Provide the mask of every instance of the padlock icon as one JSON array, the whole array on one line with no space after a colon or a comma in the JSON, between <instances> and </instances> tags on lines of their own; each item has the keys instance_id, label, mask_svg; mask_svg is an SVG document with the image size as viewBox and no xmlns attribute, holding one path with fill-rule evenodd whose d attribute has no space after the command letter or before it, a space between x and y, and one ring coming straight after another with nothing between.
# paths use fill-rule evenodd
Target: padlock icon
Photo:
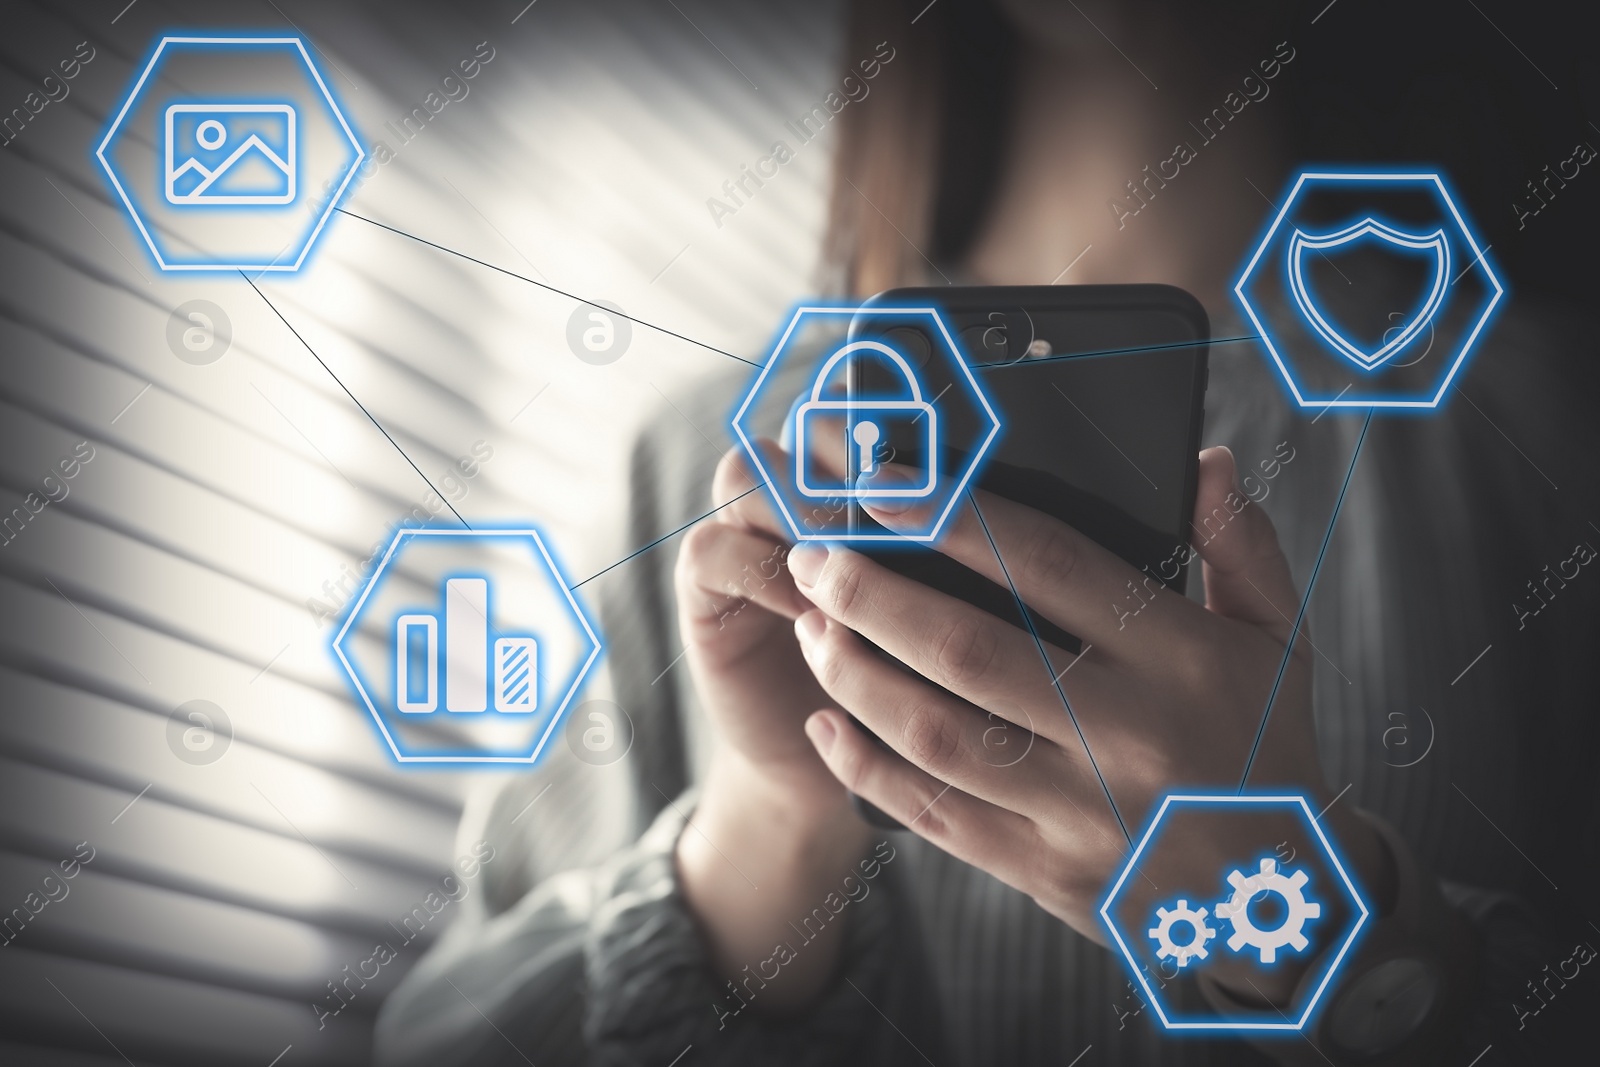
<instances>
[{"instance_id":1,"label":"padlock icon","mask_svg":"<svg viewBox=\"0 0 1600 1067\"><path fill-rule=\"evenodd\" d=\"M884 343L860 339L839 349L821 366L808 399L796 409L794 430L796 487L802 495L813 498L920 498L932 495L937 481L938 440L937 411L924 399L918 377L903 356ZM843 400L822 400L822 390L829 375L848 355L869 350L886 358L898 368L909 387L910 398L853 397ZM919 436L926 465L924 482L920 485L864 486L858 483L879 470L878 445L887 443L895 426L913 427L910 432ZM824 431L817 428L818 420L843 416L846 464L842 480L815 469L815 458L808 449L808 441L815 445Z\"/></svg>"}]
</instances>

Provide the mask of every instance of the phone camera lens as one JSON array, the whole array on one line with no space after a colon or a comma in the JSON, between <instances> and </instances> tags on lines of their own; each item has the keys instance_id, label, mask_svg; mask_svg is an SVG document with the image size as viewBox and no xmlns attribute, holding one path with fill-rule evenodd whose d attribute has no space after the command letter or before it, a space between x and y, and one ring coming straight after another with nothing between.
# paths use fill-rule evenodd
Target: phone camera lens
<instances>
[{"instance_id":1,"label":"phone camera lens","mask_svg":"<svg viewBox=\"0 0 1600 1067\"><path fill-rule=\"evenodd\" d=\"M981 363L988 363L1004 361L1009 357L1010 348L1007 327L1001 324L968 326L961 333L962 340L968 353Z\"/></svg>"},{"instance_id":2,"label":"phone camera lens","mask_svg":"<svg viewBox=\"0 0 1600 1067\"><path fill-rule=\"evenodd\" d=\"M908 358L919 369L926 366L931 356L931 347L927 338L920 330L902 326L887 330L884 335L885 341Z\"/></svg>"}]
</instances>

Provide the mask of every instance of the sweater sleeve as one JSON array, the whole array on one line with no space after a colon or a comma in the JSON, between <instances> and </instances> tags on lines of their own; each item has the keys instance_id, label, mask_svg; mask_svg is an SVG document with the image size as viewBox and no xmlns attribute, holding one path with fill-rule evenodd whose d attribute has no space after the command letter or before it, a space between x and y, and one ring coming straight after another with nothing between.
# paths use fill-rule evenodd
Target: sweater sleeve
<instances>
[{"instance_id":1,"label":"sweater sleeve","mask_svg":"<svg viewBox=\"0 0 1600 1067\"><path fill-rule=\"evenodd\" d=\"M935 1003L892 863L831 918L848 923L837 977L807 1012L780 1020L761 1013L761 990L806 948L806 928L749 967L738 984L716 978L677 880L673 853L691 802L682 800L666 808L641 838L596 867L568 871L547 878L499 916L468 911L388 998L378 1021L376 1062L386 1067L478 1065L654 1064L663 1067L693 1048L695 1064L827 1064L853 1061L894 1065L926 1062L941 1046Z\"/></svg>"}]
</instances>

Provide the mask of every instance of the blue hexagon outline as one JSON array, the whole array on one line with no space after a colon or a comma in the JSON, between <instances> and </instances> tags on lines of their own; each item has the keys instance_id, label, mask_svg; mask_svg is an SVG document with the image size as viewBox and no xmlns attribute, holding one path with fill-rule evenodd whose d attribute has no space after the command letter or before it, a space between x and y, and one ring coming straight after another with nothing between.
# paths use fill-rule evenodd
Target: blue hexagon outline
<instances>
[{"instance_id":1,"label":"blue hexagon outline","mask_svg":"<svg viewBox=\"0 0 1600 1067\"><path fill-rule=\"evenodd\" d=\"M547 548L540 532L531 523L523 526L502 528L480 526L473 529L442 529L422 528L397 530L384 556L351 606L341 627L330 643L331 648L395 757L400 763L458 763L535 764L543 753L551 735L563 720L568 707L603 649L603 645ZM341 644L405 538L417 535L434 536L527 536L531 538L546 568L590 642L592 650L578 669L545 730L528 756L446 755L410 756L403 754L342 648Z\"/></svg>"},{"instance_id":2,"label":"blue hexagon outline","mask_svg":"<svg viewBox=\"0 0 1600 1067\"><path fill-rule=\"evenodd\" d=\"M1403 173L1314 171L1300 174L1278 213L1262 238L1234 288L1234 293L1248 315L1299 406L1320 408L1337 407L1367 408L1436 409L1506 291L1489 263L1485 249L1481 249L1439 174L1432 172ZM1383 398L1326 401L1305 399L1244 291L1261 257L1308 180L1365 181L1431 181L1436 187L1464 239L1475 254L1473 262L1482 268L1494 290L1494 295L1480 313L1475 324L1456 354L1455 360L1442 380L1437 393L1431 400L1410 400Z\"/></svg>"},{"instance_id":3,"label":"blue hexagon outline","mask_svg":"<svg viewBox=\"0 0 1600 1067\"><path fill-rule=\"evenodd\" d=\"M1164 800L1100 909L1100 915L1166 1030L1302 1031L1370 915L1370 911L1302 795L1254 795L1224 794L1220 795L1169 795ZM1217 804L1242 803L1293 805L1302 812L1358 909L1358 916L1297 1021L1277 1023L1255 1021L1169 1022L1157 992L1153 990L1110 915L1110 909L1122 887L1137 866L1140 857L1173 802Z\"/></svg>"},{"instance_id":4,"label":"blue hexagon outline","mask_svg":"<svg viewBox=\"0 0 1600 1067\"><path fill-rule=\"evenodd\" d=\"M245 270L293 272L299 270L347 187L365 158L366 154L299 37L194 37L169 35L162 37L95 152L96 156L162 271L222 271ZM293 44L356 153L337 190L328 200L327 205L305 238L298 256L292 265L274 261L267 264L167 264L138 211L104 154L169 43L233 45L248 44Z\"/></svg>"},{"instance_id":5,"label":"blue hexagon outline","mask_svg":"<svg viewBox=\"0 0 1600 1067\"><path fill-rule=\"evenodd\" d=\"M1001 428L999 420L937 309L931 306L911 307L890 307L851 305L806 305L796 307L791 319L732 419L731 424L745 451L762 475L763 483L798 541L875 542L931 542L936 539ZM854 315L863 312L873 315L926 315L938 328L939 334L990 422L991 428L967 463L946 504L926 534L807 534L801 532L783 497L752 442L744 431L741 421L759 394L763 383L780 360L792 334L806 315Z\"/></svg>"}]
</instances>

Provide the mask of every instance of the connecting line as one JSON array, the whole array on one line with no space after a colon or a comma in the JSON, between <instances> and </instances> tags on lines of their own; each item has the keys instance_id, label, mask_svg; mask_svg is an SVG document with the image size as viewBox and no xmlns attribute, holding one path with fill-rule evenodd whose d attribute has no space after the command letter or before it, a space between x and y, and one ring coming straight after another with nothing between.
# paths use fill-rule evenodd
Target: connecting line
<instances>
[{"instance_id":1,"label":"connecting line","mask_svg":"<svg viewBox=\"0 0 1600 1067\"><path fill-rule=\"evenodd\" d=\"M581 303L593 305L594 302L579 296L423 238L354 213L342 208L337 208L340 213L435 249L539 287L553 293ZM624 313L607 309L609 313L644 327L757 368L763 365L666 328Z\"/></svg>"},{"instance_id":2,"label":"connecting line","mask_svg":"<svg viewBox=\"0 0 1600 1067\"><path fill-rule=\"evenodd\" d=\"M606 567L587 578L568 587L569 590L575 590L583 586L690 528L759 489L763 488L765 483L759 483L751 488L672 531L660 537L618 561Z\"/></svg>"},{"instance_id":3,"label":"connecting line","mask_svg":"<svg viewBox=\"0 0 1600 1067\"><path fill-rule=\"evenodd\" d=\"M1019 593L972 492L969 488L967 496L996 557L1014 601L1045 665L1047 674L1055 673L1042 640ZM1058 694L1084 749L1114 815L1130 847L1132 843L1131 835L1117 807L1105 778L1101 771L1061 684L1059 675L1052 679L1052 684Z\"/></svg>"},{"instance_id":4,"label":"connecting line","mask_svg":"<svg viewBox=\"0 0 1600 1067\"><path fill-rule=\"evenodd\" d=\"M445 494L441 493L382 425L357 398L288 321L276 307L244 272L240 271L241 275L296 338L390 443L429 487L445 504L467 530L473 529L454 507Z\"/></svg>"},{"instance_id":5,"label":"connecting line","mask_svg":"<svg viewBox=\"0 0 1600 1067\"><path fill-rule=\"evenodd\" d=\"M1332 514L1304 593L1269 697L1240 781L1239 794L1243 794L1253 762L1259 750L1270 715L1297 641L1321 567L1323 563L1373 416L1374 409L1369 409L1356 444Z\"/></svg>"},{"instance_id":6,"label":"connecting line","mask_svg":"<svg viewBox=\"0 0 1600 1067\"><path fill-rule=\"evenodd\" d=\"M1025 358L1009 362L973 364L971 369L978 372L996 371L1019 366L1033 366L1039 364L1107 356L1236 343L1261 339L1259 335L1244 335L1240 336L1125 348L1031 358Z\"/></svg>"}]
</instances>

